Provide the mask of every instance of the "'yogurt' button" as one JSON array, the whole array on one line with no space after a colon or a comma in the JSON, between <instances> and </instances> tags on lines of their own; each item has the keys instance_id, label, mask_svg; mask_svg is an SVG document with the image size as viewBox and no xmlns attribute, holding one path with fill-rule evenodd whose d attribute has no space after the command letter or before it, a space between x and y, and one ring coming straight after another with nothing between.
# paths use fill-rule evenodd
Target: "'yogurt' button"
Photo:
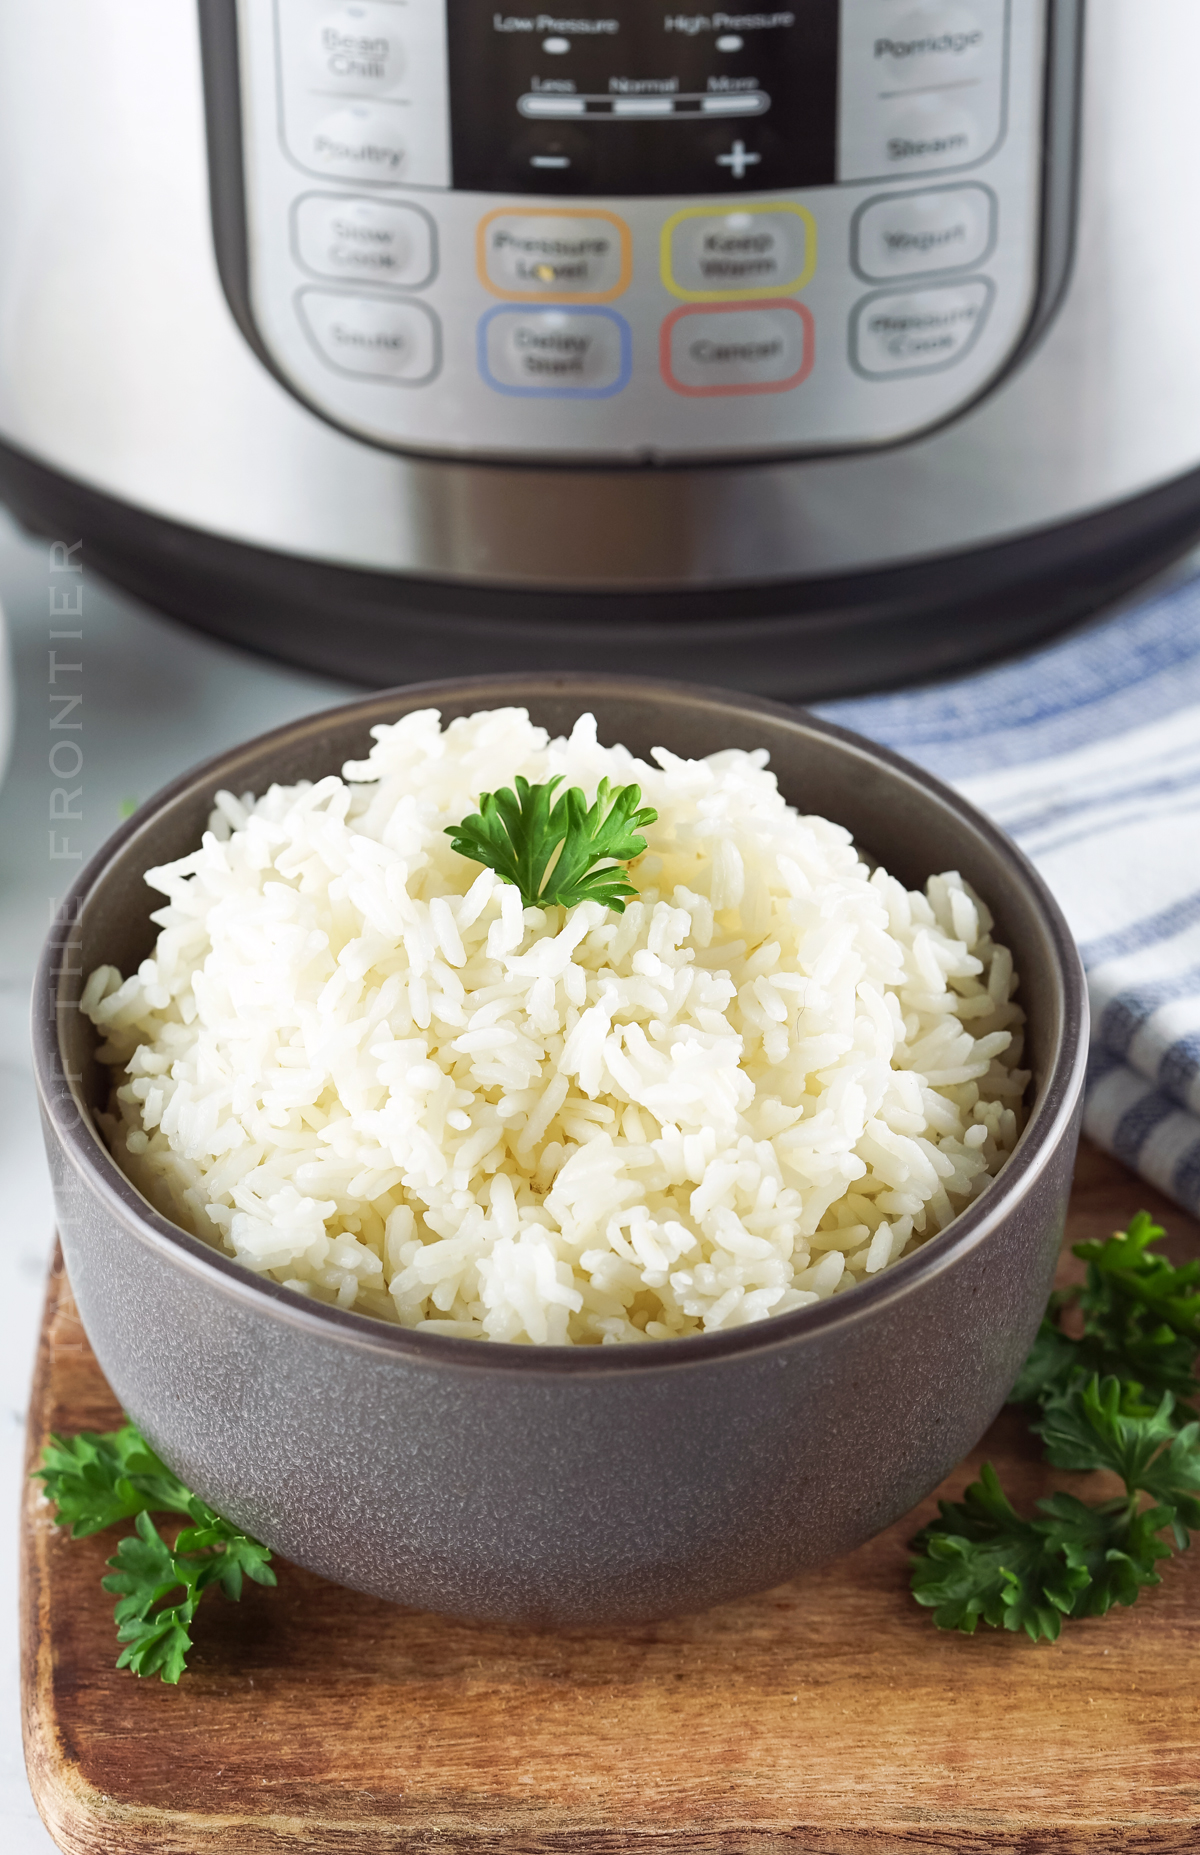
<instances>
[{"instance_id":1,"label":"'yogurt' button","mask_svg":"<svg viewBox=\"0 0 1200 1855\"><path fill-rule=\"evenodd\" d=\"M863 277L885 279L892 276L973 267L985 257L994 235L995 196L981 185L971 184L900 195L883 196L867 202L856 215L853 234L853 262Z\"/></svg>"},{"instance_id":2,"label":"'yogurt' button","mask_svg":"<svg viewBox=\"0 0 1200 1855\"><path fill-rule=\"evenodd\" d=\"M679 294L713 296L788 292L800 288L811 272L811 220L805 211L783 206L777 210L716 212L688 208L669 223L665 267L669 286Z\"/></svg>"},{"instance_id":3,"label":"'yogurt' button","mask_svg":"<svg viewBox=\"0 0 1200 1855\"><path fill-rule=\"evenodd\" d=\"M975 158L982 150L982 139L976 118L964 107L934 96L907 98L887 123L884 150L888 165L899 170L917 170L962 164Z\"/></svg>"},{"instance_id":4,"label":"'yogurt' button","mask_svg":"<svg viewBox=\"0 0 1200 1855\"><path fill-rule=\"evenodd\" d=\"M662 334L662 372L670 388L688 396L728 395L784 391L799 385L811 371L813 356L813 321L806 307L792 302L768 302L721 309L682 308L666 319Z\"/></svg>"},{"instance_id":5,"label":"'yogurt' button","mask_svg":"<svg viewBox=\"0 0 1200 1855\"><path fill-rule=\"evenodd\" d=\"M870 378L937 371L960 360L974 343L982 329L993 300L994 286L986 279L973 279L958 286L942 285L923 290L869 297L857 306L852 320L851 351L857 370Z\"/></svg>"},{"instance_id":6,"label":"'yogurt' button","mask_svg":"<svg viewBox=\"0 0 1200 1855\"><path fill-rule=\"evenodd\" d=\"M353 2L323 16L310 43L310 66L319 82L327 87L358 92L394 88L404 72L403 43L396 31L397 9L392 5Z\"/></svg>"},{"instance_id":7,"label":"'yogurt' button","mask_svg":"<svg viewBox=\"0 0 1200 1855\"><path fill-rule=\"evenodd\" d=\"M914 89L950 83L974 76L984 46L985 34L978 18L964 6L950 5L921 7L902 15L891 30L877 35L873 48L876 62L882 65L887 77Z\"/></svg>"},{"instance_id":8,"label":"'yogurt' button","mask_svg":"<svg viewBox=\"0 0 1200 1855\"><path fill-rule=\"evenodd\" d=\"M480 325L480 369L486 381L496 389L513 393L561 397L605 397L620 391L628 381L631 364L631 339L628 324L611 310L493 309Z\"/></svg>"},{"instance_id":9,"label":"'yogurt' button","mask_svg":"<svg viewBox=\"0 0 1200 1855\"><path fill-rule=\"evenodd\" d=\"M303 264L316 274L357 279L406 288L420 288L431 280L434 268L434 235L432 222L414 205L312 194L299 201L295 210L296 249Z\"/></svg>"},{"instance_id":10,"label":"'yogurt' button","mask_svg":"<svg viewBox=\"0 0 1200 1855\"><path fill-rule=\"evenodd\" d=\"M486 285L501 294L528 297L606 297L618 295L628 284L630 268L630 240L628 230L613 214L580 212L563 214L504 212L490 215L480 226L480 266Z\"/></svg>"},{"instance_id":11,"label":"'yogurt' button","mask_svg":"<svg viewBox=\"0 0 1200 1855\"><path fill-rule=\"evenodd\" d=\"M309 136L307 154L310 165L332 174L352 178L394 183L400 179L406 153L397 111L385 106L358 103L335 111L320 120Z\"/></svg>"},{"instance_id":12,"label":"'yogurt' button","mask_svg":"<svg viewBox=\"0 0 1200 1855\"><path fill-rule=\"evenodd\" d=\"M440 364L440 334L436 317L422 304L390 301L382 297L361 297L313 288L300 292L298 307L307 331L321 356L340 371L414 386L424 384L434 377Z\"/></svg>"}]
</instances>

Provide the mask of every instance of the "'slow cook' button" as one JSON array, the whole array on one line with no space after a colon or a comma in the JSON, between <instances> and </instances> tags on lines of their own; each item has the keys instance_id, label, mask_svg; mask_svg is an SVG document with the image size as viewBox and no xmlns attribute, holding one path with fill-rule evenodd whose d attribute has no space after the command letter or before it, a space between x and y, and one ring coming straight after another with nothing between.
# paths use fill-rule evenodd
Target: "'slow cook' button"
<instances>
[{"instance_id":1,"label":"'slow cook' button","mask_svg":"<svg viewBox=\"0 0 1200 1855\"><path fill-rule=\"evenodd\" d=\"M485 284L497 294L525 299L538 296L600 300L617 296L628 286L631 268L631 241L628 227L614 215L599 211L534 212L490 213L480 224L478 238L479 271Z\"/></svg>"},{"instance_id":2,"label":"'slow cook' button","mask_svg":"<svg viewBox=\"0 0 1200 1855\"><path fill-rule=\"evenodd\" d=\"M811 215L801 206L783 205L762 209L687 208L675 214L664 227L662 265L665 285L679 296L711 300L800 290L811 276L815 261L815 228Z\"/></svg>"},{"instance_id":3,"label":"'slow cook' button","mask_svg":"<svg viewBox=\"0 0 1200 1855\"><path fill-rule=\"evenodd\" d=\"M401 179L407 152L398 107L379 104L358 103L334 111L322 118L309 134L303 157L309 166L341 177L394 184Z\"/></svg>"},{"instance_id":4,"label":"'slow cook' button","mask_svg":"<svg viewBox=\"0 0 1200 1855\"><path fill-rule=\"evenodd\" d=\"M631 371L632 345L629 327L622 317L606 309L548 309L532 308L497 308L484 317L479 327L479 366L485 381L499 392L545 397L599 398L614 395L626 385Z\"/></svg>"},{"instance_id":5,"label":"'slow cook' button","mask_svg":"<svg viewBox=\"0 0 1200 1855\"><path fill-rule=\"evenodd\" d=\"M946 186L915 193L886 195L869 201L855 215L852 241L854 266L863 277L884 280L895 276L974 267L984 259L994 236L996 197L985 187L974 183L958 186Z\"/></svg>"},{"instance_id":6,"label":"'slow cook' button","mask_svg":"<svg viewBox=\"0 0 1200 1855\"><path fill-rule=\"evenodd\" d=\"M410 289L420 288L430 281L435 267L435 238L433 224L425 212L412 204L311 193L296 203L294 224L297 255L308 269L320 275L355 279Z\"/></svg>"},{"instance_id":7,"label":"'slow cook' button","mask_svg":"<svg viewBox=\"0 0 1200 1855\"><path fill-rule=\"evenodd\" d=\"M310 339L324 360L341 371L410 386L424 385L435 376L440 364L440 330L436 317L422 304L354 295L311 287L300 292L298 300L299 313Z\"/></svg>"},{"instance_id":8,"label":"'slow cook' button","mask_svg":"<svg viewBox=\"0 0 1200 1855\"><path fill-rule=\"evenodd\" d=\"M785 391L799 385L812 369L814 325L808 309L797 303L768 301L719 309L687 307L675 311L662 326L661 369L667 384L676 392L691 396L733 395Z\"/></svg>"},{"instance_id":9,"label":"'slow cook' button","mask_svg":"<svg viewBox=\"0 0 1200 1855\"><path fill-rule=\"evenodd\" d=\"M944 285L903 293L888 293L866 298L854 311L851 328L851 354L858 372L869 377L883 378L936 371L960 361L977 339L989 314L995 287L987 279L973 279L958 285Z\"/></svg>"}]
</instances>

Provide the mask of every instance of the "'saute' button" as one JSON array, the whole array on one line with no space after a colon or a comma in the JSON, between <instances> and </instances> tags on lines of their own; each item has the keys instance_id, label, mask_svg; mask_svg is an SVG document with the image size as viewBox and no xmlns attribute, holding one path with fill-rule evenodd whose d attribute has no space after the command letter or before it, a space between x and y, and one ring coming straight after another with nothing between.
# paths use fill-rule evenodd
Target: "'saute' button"
<instances>
[{"instance_id":1,"label":"'saute' button","mask_svg":"<svg viewBox=\"0 0 1200 1855\"><path fill-rule=\"evenodd\" d=\"M409 386L423 385L434 377L440 365L440 331L437 319L423 303L398 302L379 296L365 297L314 287L301 291L296 303L305 329L321 358L340 371Z\"/></svg>"},{"instance_id":2,"label":"'saute' button","mask_svg":"<svg viewBox=\"0 0 1200 1855\"><path fill-rule=\"evenodd\" d=\"M790 391L807 378L814 360L814 328L812 316L805 306L794 302L766 301L723 308L683 307L668 317L662 327L660 363L664 380L676 393L696 397Z\"/></svg>"}]
</instances>

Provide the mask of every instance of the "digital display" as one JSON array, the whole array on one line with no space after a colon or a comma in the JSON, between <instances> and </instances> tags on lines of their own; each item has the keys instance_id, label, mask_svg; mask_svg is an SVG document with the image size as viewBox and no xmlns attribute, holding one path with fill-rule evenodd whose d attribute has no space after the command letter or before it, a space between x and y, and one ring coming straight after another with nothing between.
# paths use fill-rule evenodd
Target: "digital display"
<instances>
[{"instance_id":1,"label":"digital display","mask_svg":"<svg viewBox=\"0 0 1200 1855\"><path fill-rule=\"evenodd\" d=\"M460 190L618 196L733 193L832 184L835 179L838 76L839 0L798 0L789 10L676 12L644 0L616 0L577 14L509 11L486 0L454 0L448 11L453 185Z\"/></svg>"}]
</instances>

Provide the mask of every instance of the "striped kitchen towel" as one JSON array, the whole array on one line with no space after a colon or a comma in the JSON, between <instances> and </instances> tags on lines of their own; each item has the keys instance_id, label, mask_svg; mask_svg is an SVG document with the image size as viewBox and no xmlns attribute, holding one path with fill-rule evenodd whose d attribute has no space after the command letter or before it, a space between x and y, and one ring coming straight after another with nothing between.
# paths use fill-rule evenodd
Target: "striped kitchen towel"
<instances>
[{"instance_id":1,"label":"striped kitchen towel","mask_svg":"<svg viewBox=\"0 0 1200 1855\"><path fill-rule=\"evenodd\" d=\"M1088 1135L1195 1214L1200 1214L1200 581L1199 577L1182 580L1157 595L1035 654L959 681L890 695L821 705L818 712L885 743L952 783L1018 841L1057 895L1079 944L1088 979L1093 1027L1085 1124Z\"/></svg>"}]
</instances>

